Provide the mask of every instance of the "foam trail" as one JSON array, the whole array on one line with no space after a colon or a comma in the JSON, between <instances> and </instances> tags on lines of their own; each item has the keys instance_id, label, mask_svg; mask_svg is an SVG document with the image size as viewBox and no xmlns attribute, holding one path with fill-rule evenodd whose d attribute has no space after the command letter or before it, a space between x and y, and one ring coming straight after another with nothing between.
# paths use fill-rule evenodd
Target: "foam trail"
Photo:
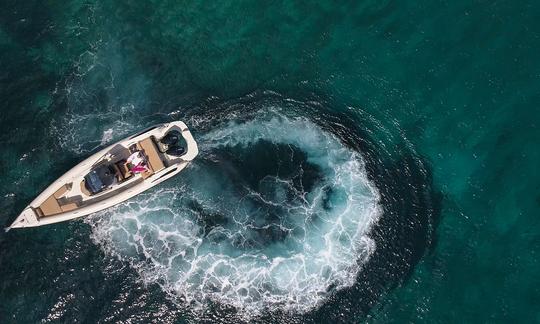
<instances>
[{"instance_id":1,"label":"foam trail","mask_svg":"<svg viewBox=\"0 0 540 324\"><path fill-rule=\"evenodd\" d=\"M323 303L333 291L350 287L364 264L375 249L375 244L368 234L381 213L378 192L368 179L361 156L345 146L333 135L322 130L308 119L276 115L272 117L261 117L245 122L230 122L197 137L202 151L198 159L180 176L126 203L87 219L93 230L92 238L107 252L131 264L146 282L156 282L172 297L202 310L212 301L234 306L243 314L250 317L272 309L295 312L306 312Z\"/></svg>"}]
</instances>

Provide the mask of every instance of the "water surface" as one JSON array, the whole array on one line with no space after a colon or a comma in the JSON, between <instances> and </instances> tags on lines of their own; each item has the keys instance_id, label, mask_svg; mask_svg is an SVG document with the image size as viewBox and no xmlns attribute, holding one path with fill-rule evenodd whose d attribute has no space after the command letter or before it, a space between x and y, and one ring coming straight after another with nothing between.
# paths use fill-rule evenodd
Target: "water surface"
<instances>
[{"instance_id":1,"label":"water surface","mask_svg":"<svg viewBox=\"0 0 540 324\"><path fill-rule=\"evenodd\" d=\"M387 1L335 2L210 3L83 1L60 3L4 1L0 15L1 149L0 220L6 227L33 198L68 169L102 147L152 124L181 119L189 125L200 145L201 154L183 174L119 206L81 220L0 234L0 321L10 323L59 322L194 322L199 320L281 322L483 322L538 322L540 233L537 215L540 209L538 104L539 93L540 8L536 2L440 1L405 3Z\"/></svg>"}]
</instances>

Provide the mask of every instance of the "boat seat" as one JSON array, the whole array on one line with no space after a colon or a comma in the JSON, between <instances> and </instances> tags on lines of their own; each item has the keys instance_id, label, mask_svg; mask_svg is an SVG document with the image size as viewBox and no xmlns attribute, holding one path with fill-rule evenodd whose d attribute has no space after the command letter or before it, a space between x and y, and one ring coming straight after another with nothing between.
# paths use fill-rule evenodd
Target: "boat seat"
<instances>
[{"instance_id":1,"label":"boat seat","mask_svg":"<svg viewBox=\"0 0 540 324\"><path fill-rule=\"evenodd\" d=\"M78 205L76 203L72 202L73 203L68 203L60 206L63 212L65 212L73 210L78 208Z\"/></svg>"},{"instance_id":2,"label":"boat seat","mask_svg":"<svg viewBox=\"0 0 540 324\"><path fill-rule=\"evenodd\" d=\"M68 185L64 185L58 189L53 195L56 199L58 199L60 198L69 190Z\"/></svg>"},{"instance_id":3,"label":"boat seat","mask_svg":"<svg viewBox=\"0 0 540 324\"><path fill-rule=\"evenodd\" d=\"M153 172L157 172L165 168L165 166L160 157L158 149L154 142L152 138L150 137L139 142L140 147L144 152L148 160L149 167Z\"/></svg>"},{"instance_id":4,"label":"boat seat","mask_svg":"<svg viewBox=\"0 0 540 324\"><path fill-rule=\"evenodd\" d=\"M115 171L115 175L118 182L120 182L124 180L124 175L121 171L117 164L113 164L113 167Z\"/></svg>"},{"instance_id":5,"label":"boat seat","mask_svg":"<svg viewBox=\"0 0 540 324\"><path fill-rule=\"evenodd\" d=\"M55 214L62 213L62 210L57 200L54 196L55 195L52 195L44 201L39 207L44 216L54 215Z\"/></svg>"},{"instance_id":6,"label":"boat seat","mask_svg":"<svg viewBox=\"0 0 540 324\"><path fill-rule=\"evenodd\" d=\"M114 164L114 167L118 175L120 176L118 180L121 181L130 178L132 175L132 173L128 168L126 164L126 160L122 160Z\"/></svg>"}]
</instances>

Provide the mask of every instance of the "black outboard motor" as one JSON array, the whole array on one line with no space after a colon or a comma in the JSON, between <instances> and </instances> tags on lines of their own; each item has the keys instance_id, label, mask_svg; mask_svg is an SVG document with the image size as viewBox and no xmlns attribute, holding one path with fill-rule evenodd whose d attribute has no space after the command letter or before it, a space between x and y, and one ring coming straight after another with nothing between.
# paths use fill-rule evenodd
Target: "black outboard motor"
<instances>
[{"instance_id":1,"label":"black outboard motor","mask_svg":"<svg viewBox=\"0 0 540 324\"><path fill-rule=\"evenodd\" d=\"M173 146L178 143L181 135L178 131L173 131L175 130L168 132L160 141L161 143L166 145L169 146Z\"/></svg>"},{"instance_id":2,"label":"black outboard motor","mask_svg":"<svg viewBox=\"0 0 540 324\"><path fill-rule=\"evenodd\" d=\"M185 153L185 148L180 146L172 146L168 148L166 152L168 155L177 156L179 157Z\"/></svg>"}]
</instances>

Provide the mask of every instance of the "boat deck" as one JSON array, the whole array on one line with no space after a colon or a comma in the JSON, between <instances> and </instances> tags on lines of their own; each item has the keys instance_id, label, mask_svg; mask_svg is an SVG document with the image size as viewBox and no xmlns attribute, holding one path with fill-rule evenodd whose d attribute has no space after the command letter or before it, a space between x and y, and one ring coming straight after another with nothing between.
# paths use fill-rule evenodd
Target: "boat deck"
<instances>
[{"instance_id":1,"label":"boat deck","mask_svg":"<svg viewBox=\"0 0 540 324\"><path fill-rule=\"evenodd\" d=\"M160 171L165 168L168 163L164 154L160 153L154 139L151 136L136 143L137 149L143 152L149 169L143 173L137 174L132 174L128 169L125 163L125 159L130 155L129 149L120 145L113 148L104 156L109 158L108 163L115 167L118 184L95 195L93 195L86 189L84 177L87 173L78 175L72 182L63 185L37 207L33 208L39 217L44 217L51 216L81 208L111 197L120 192L125 190L151 176L156 172Z\"/></svg>"}]
</instances>

